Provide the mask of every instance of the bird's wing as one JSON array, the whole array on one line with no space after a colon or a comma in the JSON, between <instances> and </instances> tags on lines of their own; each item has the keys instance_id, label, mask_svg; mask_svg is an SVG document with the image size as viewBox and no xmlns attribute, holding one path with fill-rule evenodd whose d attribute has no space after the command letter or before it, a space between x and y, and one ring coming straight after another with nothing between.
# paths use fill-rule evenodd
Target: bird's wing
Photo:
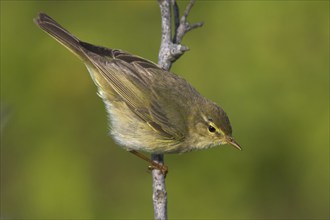
<instances>
[{"instance_id":1,"label":"bird's wing","mask_svg":"<svg viewBox=\"0 0 330 220\"><path fill-rule=\"evenodd\" d=\"M184 138L183 131L177 129L176 124L172 124L165 110L158 103L158 96L153 89L152 84L157 76L154 74L168 74L166 71L160 68L155 64L140 57L118 50L111 50L111 53L103 54L96 54L95 52L102 50L98 47L89 44L85 47L86 55L97 70L103 77L110 84L112 88L134 113L151 127L155 131L162 135L164 139L177 140L181 140Z\"/></svg>"},{"instance_id":2,"label":"bird's wing","mask_svg":"<svg viewBox=\"0 0 330 220\"><path fill-rule=\"evenodd\" d=\"M157 88L153 88L152 83L156 81L153 77L163 74L169 74L152 62L131 54L118 50L97 46L81 41L50 17L42 12L35 20L36 24L63 45L85 62L90 71L94 81L105 91L112 92L108 90L114 90L118 97L123 100L132 111L149 125L154 130L164 136L164 139L173 139L180 140L184 137L181 129L178 129L177 125L173 125L169 118L167 107L164 103L164 98L159 99ZM172 104L169 99L168 104Z\"/></svg>"}]
</instances>

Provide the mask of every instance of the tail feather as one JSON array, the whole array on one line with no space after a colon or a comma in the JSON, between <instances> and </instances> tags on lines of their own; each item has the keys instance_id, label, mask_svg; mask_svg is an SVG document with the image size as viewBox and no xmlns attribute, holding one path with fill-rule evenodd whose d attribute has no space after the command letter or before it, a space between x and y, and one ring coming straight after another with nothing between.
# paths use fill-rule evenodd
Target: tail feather
<instances>
[{"instance_id":1,"label":"tail feather","mask_svg":"<svg viewBox=\"0 0 330 220\"><path fill-rule=\"evenodd\" d=\"M82 48L80 44L80 40L73 35L45 13L39 13L38 17L34 19L34 21L38 26L63 45L75 54L80 58L82 59L87 58L85 54L82 50Z\"/></svg>"}]
</instances>

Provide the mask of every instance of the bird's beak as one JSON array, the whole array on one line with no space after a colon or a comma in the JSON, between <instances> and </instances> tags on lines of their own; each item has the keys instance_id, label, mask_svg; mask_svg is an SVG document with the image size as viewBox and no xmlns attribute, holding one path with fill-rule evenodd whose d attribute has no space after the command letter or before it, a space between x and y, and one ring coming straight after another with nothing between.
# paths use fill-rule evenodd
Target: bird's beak
<instances>
[{"instance_id":1,"label":"bird's beak","mask_svg":"<svg viewBox=\"0 0 330 220\"><path fill-rule=\"evenodd\" d=\"M239 150L243 150L242 149L238 143L231 137L228 137L227 139L227 143L233 146Z\"/></svg>"}]
</instances>

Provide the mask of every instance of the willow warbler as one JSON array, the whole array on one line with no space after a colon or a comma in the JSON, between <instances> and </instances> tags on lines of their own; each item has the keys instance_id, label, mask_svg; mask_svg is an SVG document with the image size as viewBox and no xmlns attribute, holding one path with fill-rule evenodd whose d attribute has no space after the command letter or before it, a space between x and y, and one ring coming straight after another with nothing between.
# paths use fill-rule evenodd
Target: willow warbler
<instances>
[{"instance_id":1,"label":"willow warbler","mask_svg":"<svg viewBox=\"0 0 330 220\"><path fill-rule=\"evenodd\" d=\"M81 41L46 14L40 13L35 22L38 26L81 59L86 66L98 90L98 95L103 99L109 116L111 127L111 134L116 142L129 151L145 159L147 159L137 151L142 151L155 154L174 153L181 153L209 148L217 145L229 144L241 150L238 143L233 139L231 125L228 117L222 108L215 103L205 98L185 80L177 75L163 69L156 64L141 57L119 50L97 46Z\"/></svg>"}]
</instances>

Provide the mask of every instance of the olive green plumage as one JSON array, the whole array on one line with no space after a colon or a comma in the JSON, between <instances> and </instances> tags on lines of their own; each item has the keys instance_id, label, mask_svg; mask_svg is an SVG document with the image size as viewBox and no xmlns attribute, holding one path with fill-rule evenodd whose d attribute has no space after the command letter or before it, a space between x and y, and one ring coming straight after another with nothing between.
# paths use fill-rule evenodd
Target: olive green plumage
<instances>
[{"instance_id":1,"label":"olive green plumage","mask_svg":"<svg viewBox=\"0 0 330 220\"><path fill-rule=\"evenodd\" d=\"M142 58L123 51L96 46L81 41L44 13L40 13L35 20L36 24L63 45L79 57L86 65L92 78L98 89L98 93L105 103L111 123L111 133L114 139L128 150L140 150L152 153L180 153L198 149L202 149L223 144L231 144L240 149L239 145L232 139L232 130L228 117L221 107L203 97L184 79L170 72L164 70L152 62Z\"/></svg>"}]
</instances>

